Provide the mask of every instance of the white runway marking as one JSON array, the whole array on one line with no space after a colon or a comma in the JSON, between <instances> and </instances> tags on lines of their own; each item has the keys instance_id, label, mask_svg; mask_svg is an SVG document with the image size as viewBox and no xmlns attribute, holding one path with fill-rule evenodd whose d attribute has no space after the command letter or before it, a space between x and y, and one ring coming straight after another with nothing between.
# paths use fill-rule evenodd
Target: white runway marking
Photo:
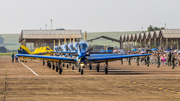
<instances>
[{"instance_id":1,"label":"white runway marking","mask_svg":"<svg viewBox=\"0 0 180 101\"><path fill-rule=\"evenodd\" d=\"M18 60L18 61L26 67L37 76L40 76L36 73L30 68L23 63Z\"/></svg>"}]
</instances>

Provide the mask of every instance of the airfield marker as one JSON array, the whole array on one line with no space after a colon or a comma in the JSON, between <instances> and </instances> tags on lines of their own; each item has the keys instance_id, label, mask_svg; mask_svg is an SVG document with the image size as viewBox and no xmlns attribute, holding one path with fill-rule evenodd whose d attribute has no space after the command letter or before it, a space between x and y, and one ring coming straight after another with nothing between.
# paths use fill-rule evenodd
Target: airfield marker
<instances>
[{"instance_id":1,"label":"airfield marker","mask_svg":"<svg viewBox=\"0 0 180 101\"><path fill-rule=\"evenodd\" d=\"M23 63L18 60L18 61L26 67L37 76L40 76L36 73L30 68Z\"/></svg>"}]
</instances>

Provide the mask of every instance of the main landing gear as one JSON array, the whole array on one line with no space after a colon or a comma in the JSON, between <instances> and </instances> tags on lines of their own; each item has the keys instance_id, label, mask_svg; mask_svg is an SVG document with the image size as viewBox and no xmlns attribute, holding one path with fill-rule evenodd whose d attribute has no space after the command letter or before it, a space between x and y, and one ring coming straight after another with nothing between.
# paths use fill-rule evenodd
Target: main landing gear
<instances>
[{"instance_id":1,"label":"main landing gear","mask_svg":"<svg viewBox=\"0 0 180 101\"><path fill-rule=\"evenodd\" d=\"M71 65L72 70L74 70L74 64Z\"/></svg>"},{"instance_id":2,"label":"main landing gear","mask_svg":"<svg viewBox=\"0 0 180 101\"><path fill-rule=\"evenodd\" d=\"M61 63L59 60L59 74L62 74L63 70L63 66L62 68Z\"/></svg>"},{"instance_id":3,"label":"main landing gear","mask_svg":"<svg viewBox=\"0 0 180 101\"><path fill-rule=\"evenodd\" d=\"M55 69L55 65L53 61L52 63L53 65L52 69L54 70Z\"/></svg>"},{"instance_id":4,"label":"main landing gear","mask_svg":"<svg viewBox=\"0 0 180 101\"><path fill-rule=\"evenodd\" d=\"M45 65L45 61L43 59L43 67Z\"/></svg>"},{"instance_id":5,"label":"main landing gear","mask_svg":"<svg viewBox=\"0 0 180 101\"><path fill-rule=\"evenodd\" d=\"M92 65L93 64L89 63L89 69L92 70Z\"/></svg>"},{"instance_id":6,"label":"main landing gear","mask_svg":"<svg viewBox=\"0 0 180 101\"><path fill-rule=\"evenodd\" d=\"M49 61L47 61L47 65L50 69L51 67L51 62Z\"/></svg>"},{"instance_id":7,"label":"main landing gear","mask_svg":"<svg viewBox=\"0 0 180 101\"><path fill-rule=\"evenodd\" d=\"M59 63L56 62L56 72L58 72Z\"/></svg>"},{"instance_id":8,"label":"main landing gear","mask_svg":"<svg viewBox=\"0 0 180 101\"><path fill-rule=\"evenodd\" d=\"M99 72L99 68L100 64L99 62L97 66L96 65L97 72Z\"/></svg>"},{"instance_id":9,"label":"main landing gear","mask_svg":"<svg viewBox=\"0 0 180 101\"><path fill-rule=\"evenodd\" d=\"M105 65L106 63L104 70L105 68L105 74L108 74L108 60L106 60Z\"/></svg>"}]
</instances>

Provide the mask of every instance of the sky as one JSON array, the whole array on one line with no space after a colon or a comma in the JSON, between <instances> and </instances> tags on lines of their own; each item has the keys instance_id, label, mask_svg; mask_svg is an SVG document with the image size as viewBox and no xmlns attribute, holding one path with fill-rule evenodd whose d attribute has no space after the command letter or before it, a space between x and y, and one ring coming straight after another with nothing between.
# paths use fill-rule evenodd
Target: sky
<instances>
[{"instance_id":1,"label":"sky","mask_svg":"<svg viewBox=\"0 0 180 101\"><path fill-rule=\"evenodd\" d=\"M51 18L52 20L52 29L60 28L69 29L79 29L83 31L91 32L100 32L123 31L142 31L142 26L144 31L146 30L149 25L160 27L164 27L166 22L166 28L171 29L180 29L180 8L179 3L180 5L180 0L0 0L0 34L13 33L19 33L23 30L30 29L46 29L46 23L47 25L47 29L51 29Z\"/></svg>"}]
</instances>

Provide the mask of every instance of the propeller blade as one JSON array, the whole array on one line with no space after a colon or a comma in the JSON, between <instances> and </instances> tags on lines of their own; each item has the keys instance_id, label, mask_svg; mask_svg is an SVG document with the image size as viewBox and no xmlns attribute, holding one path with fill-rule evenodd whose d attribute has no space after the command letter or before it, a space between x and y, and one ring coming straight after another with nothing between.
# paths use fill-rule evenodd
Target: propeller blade
<instances>
[{"instance_id":1,"label":"propeller blade","mask_svg":"<svg viewBox=\"0 0 180 101\"><path fill-rule=\"evenodd\" d=\"M81 51L80 44L79 46L78 44L79 48L80 53Z\"/></svg>"},{"instance_id":2,"label":"propeller blade","mask_svg":"<svg viewBox=\"0 0 180 101\"><path fill-rule=\"evenodd\" d=\"M89 47L85 53L86 54L88 52L93 50L93 48L91 46L90 49Z\"/></svg>"}]
</instances>

